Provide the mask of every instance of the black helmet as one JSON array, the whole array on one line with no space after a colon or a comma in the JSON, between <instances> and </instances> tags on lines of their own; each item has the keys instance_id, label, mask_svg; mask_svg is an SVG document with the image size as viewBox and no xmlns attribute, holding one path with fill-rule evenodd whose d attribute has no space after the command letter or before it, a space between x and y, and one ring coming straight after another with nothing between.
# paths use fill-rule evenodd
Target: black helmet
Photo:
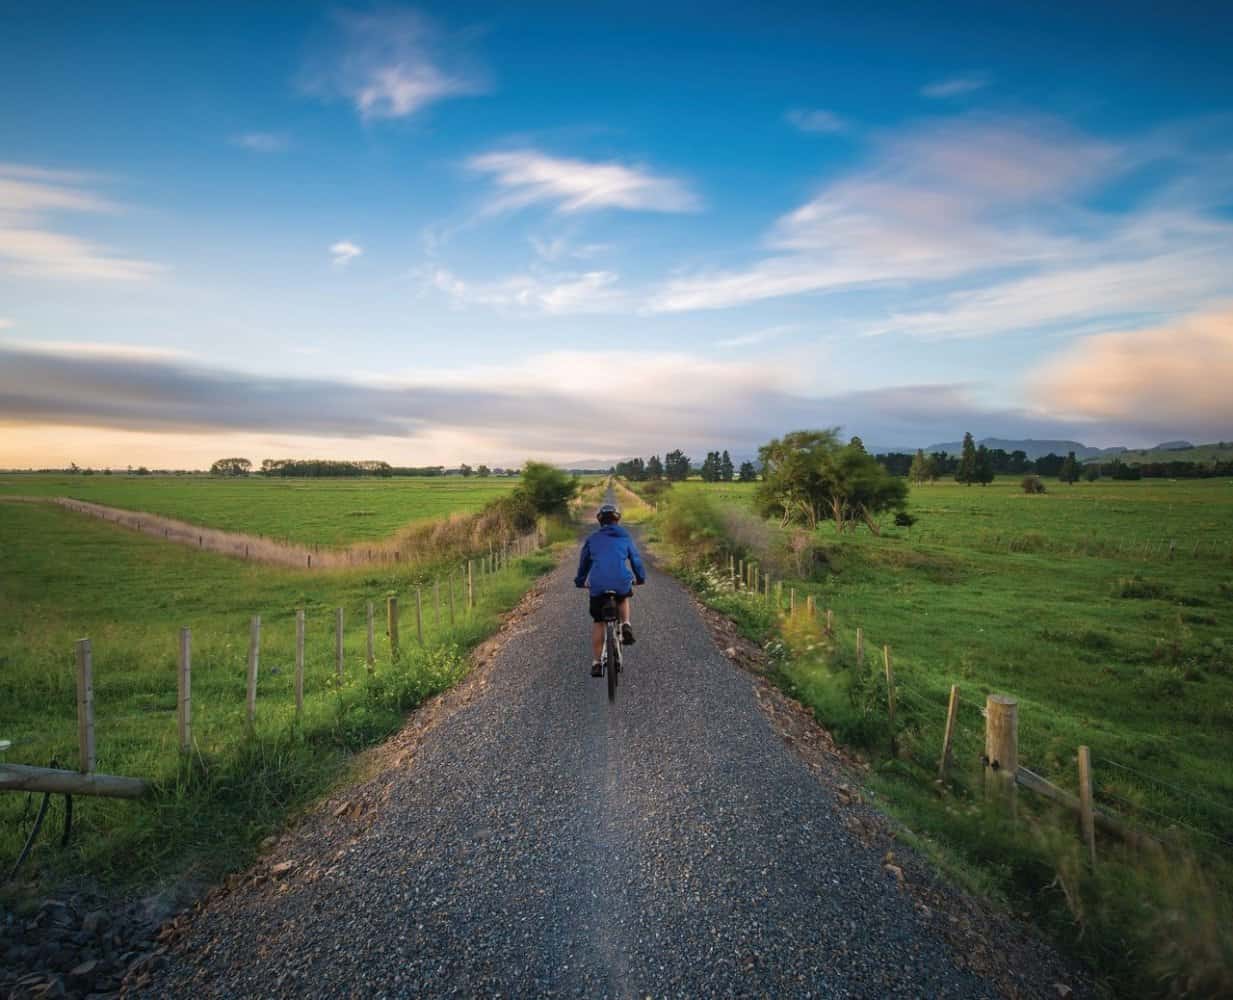
<instances>
[{"instance_id":1,"label":"black helmet","mask_svg":"<svg viewBox=\"0 0 1233 1000\"><path fill-rule=\"evenodd\" d=\"M618 507L612 504L606 503L599 508L597 515L597 519L601 525L615 523L619 521L621 517L621 513Z\"/></svg>"}]
</instances>

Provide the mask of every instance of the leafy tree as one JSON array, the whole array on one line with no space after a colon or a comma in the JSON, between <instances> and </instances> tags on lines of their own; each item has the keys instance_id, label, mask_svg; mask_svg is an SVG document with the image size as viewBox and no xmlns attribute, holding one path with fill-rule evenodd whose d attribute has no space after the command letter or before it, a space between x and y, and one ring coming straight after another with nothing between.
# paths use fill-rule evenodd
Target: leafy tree
<instances>
[{"instance_id":1,"label":"leafy tree","mask_svg":"<svg viewBox=\"0 0 1233 1000\"><path fill-rule=\"evenodd\" d=\"M248 475L253 465L247 458L226 458L215 461L210 470L211 475L222 476L237 476Z\"/></svg>"},{"instance_id":2,"label":"leafy tree","mask_svg":"<svg viewBox=\"0 0 1233 1000\"><path fill-rule=\"evenodd\" d=\"M1079 468L1073 451L1070 451L1063 463L1058 476L1060 480L1069 484L1076 482L1079 476Z\"/></svg>"},{"instance_id":3,"label":"leafy tree","mask_svg":"<svg viewBox=\"0 0 1233 1000\"><path fill-rule=\"evenodd\" d=\"M679 481L687 479L691 470L691 459L678 449L666 454L664 460L664 469L666 477L671 481Z\"/></svg>"},{"instance_id":4,"label":"leafy tree","mask_svg":"<svg viewBox=\"0 0 1233 1000\"><path fill-rule=\"evenodd\" d=\"M901 509L908 489L903 481L890 475L870 456L861 449L839 445L836 429L792 432L763 446L759 451L763 469L763 478L755 494L755 505L764 516L778 516L784 525L798 520L812 530L824 516L832 518L838 532L854 528L858 520L863 520L872 531L879 532L873 515L892 508Z\"/></svg>"},{"instance_id":5,"label":"leafy tree","mask_svg":"<svg viewBox=\"0 0 1233 1000\"><path fill-rule=\"evenodd\" d=\"M994 481L994 469L991 454L983 443L977 450L975 467L976 467L975 481L982 485L987 485Z\"/></svg>"},{"instance_id":6,"label":"leafy tree","mask_svg":"<svg viewBox=\"0 0 1233 1000\"><path fill-rule=\"evenodd\" d=\"M488 466L484 464L480 464L475 471L478 477L485 478L490 475L490 470Z\"/></svg>"},{"instance_id":7,"label":"leafy tree","mask_svg":"<svg viewBox=\"0 0 1233 1000\"><path fill-rule=\"evenodd\" d=\"M955 474L956 481L966 485L970 485L977 480L976 453L976 448L971 432L965 432L959 464Z\"/></svg>"},{"instance_id":8,"label":"leafy tree","mask_svg":"<svg viewBox=\"0 0 1233 1000\"><path fill-rule=\"evenodd\" d=\"M663 478L664 474L664 466L658 455L653 455L647 460L645 468L646 478L650 480L659 480Z\"/></svg>"},{"instance_id":9,"label":"leafy tree","mask_svg":"<svg viewBox=\"0 0 1233 1000\"><path fill-rule=\"evenodd\" d=\"M1058 476L1065 461L1062 457L1050 452L1050 453L1037 459L1034 464L1036 474L1045 477L1051 477Z\"/></svg>"},{"instance_id":10,"label":"leafy tree","mask_svg":"<svg viewBox=\"0 0 1233 1000\"><path fill-rule=\"evenodd\" d=\"M739 471L739 481L744 482L753 482L757 480L757 470L753 462L746 461L741 463Z\"/></svg>"},{"instance_id":11,"label":"leafy tree","mask_svg":"<svg viewBox=\"0 0 1233 1000\"><path fill-rule=\"evenodd\" d=\"M734 476L734 468L733 463L728 451L724 449L720 461L720 480L727 482L732 481Z\"/></svg>"},{"instance_id":12,"label":"leafy tree","mask_svg":"<svg viewBox=\"0 0 1233 1000\"><path fill-rule=\"evenodd\" d=\"M863 453L865 450L862 439L858 436L853 435L851 438L848 446L857 450Z\"/></svg>"},{"instance_id":13,"label":"leafy tree","mask_svg":"<svg viewBox=\"0 0 1233 1000\"><path fill-rule=\"evenodd\" d=\"M718 452L708 452L707 456L699 469L700 478L705 482L714 482L718 480L720 473L720 461Z\"/></svg>"},{"instance_id":14,"label":"leafy tree","mask_svg":"<svg viewBox=\"0 0 1233 1000\"><path fill-rule=\"evenodd\" d=\"M521 482L514 490L515 495L529 502L538 514L563 514L567 512L569 501L577 494L579 487L578 479L547 463L528 461L523 468Z\"/></svg>"},{"instance_id":15,"label":"leafy tree","mask_svg":"<svg viewBox=\"0 0 1233 1000\"><path fill-rule=\"evenodd\" d=\"M1030 464L1025 451L1021 450L1016 450L1011 452L1006 471L1011 474L1021 474L1027 471Z\"/></svg>"},{"instance_id":16,"label":"leafy tree","mask_svg":"<svg viewBox=\"0 0 1233 1000\"><path fill-rule=\"evenodd\" d=\"M470 477L473 473L473 469L469 464L463 463L460 467L460 472L462 476L466 477Z\"/></svg>"},{"instance_id":17,"label":"leafy tree","mask_svg":"<svg viewBox=\"0 0 1233 1000\"><path fill-rule=\"evenodd\" d=\"M911 481L915 484L919 485L934 478L932 474L932 461L925 456L922 449L917 449L912 461L908 474Z\"/></svg>"},{"instance_id":18,"label":"leafy tree","mask_svg":"<svg viewBox=\"0 0 1233 1000\"><path fill-rule=\"evenodd\" d=\"M1098 463L1092 463L1085 466L1084 473L1084 479L1088 482L1095 482L1100 478L1101 472L1100 467Z\"/></svg>"}]
</instances>

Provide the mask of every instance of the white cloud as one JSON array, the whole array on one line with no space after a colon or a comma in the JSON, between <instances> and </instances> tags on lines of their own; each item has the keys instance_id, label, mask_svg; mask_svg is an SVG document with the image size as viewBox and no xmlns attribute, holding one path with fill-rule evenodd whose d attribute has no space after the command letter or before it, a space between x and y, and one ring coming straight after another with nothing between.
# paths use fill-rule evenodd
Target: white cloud
<instances>
[{"instance_id":1,"label":"white cloud","mask_svg":"<svg viewBox=\"0 0 1233 1000\"><path fill-rule=\"evenodd\" d=\"M12 321L4 318L0 318L0 329L7 329L12 327L13 325Z\"/></svg>"},{"instance_id":2,"label":"white cloud","mask_svg":"<svg viewBox=\"0 0 1233 1000\"><path fill-rule=\"evenodd\" d=\"M531 149L477 155L468 160L467 165L473 171L490 175L502 193L490 202L488 211L502 211L518 209L537 203L552 203L558 212L571 213L613 208L637 211L676 213L697 211L702 205L687 185L676 179L655 174L644 168L609 162L595 162L551 156Z\"/></svg>"},{"instance_id":3,"label":"white cloud","mask_svg":"<svg viewBox=\"0 0 1233 1000\"><path fill-rule=\"evenodd\" d=\"M765 328L741 335L721 339L716 341L716 346L722 348L733 348L763 344L792 332L797 328L793 325L788 324Z\"/></svg>"},{"instance_id":4,"label":"white cloud","mask_svg":"<svg viewBox=\"0 0 1233 1000\"><path fill-rule=\"evenodd\" d=\"M922 96L932 99L945 99L964 95L983 89L989 85L991 81L988 75L983 73L973 73L944 79L933 82L922 87L920 92Z\"/></svg>"},{"instance_id":5,"label":"white cloud","mask_svg":"<svg viewBox=\"0 0 1233 1000\"><path fill-rule=\"evenodd\" d=\"M543 238L531 236L529 241L537 256L548 262L555 262L564 259L590 260L611 250L613 246L603 243L575 244L565 237Z\"/></svg>"},{"instance_id":6,"label":"white cloud","mask_svg":"<svg viewBox=\"0 0 1233 1000\"><path fill-rule=\"evenodd\" d=\"M363 254L363 248L348 240L341 240L330 246L329 251L333 258L334 265L341 267L347 264L354 258Z\"/></svg>"},{"instance_id":7,"label":"white cloud","mask_svg":"<svg viewBox=\"0 0 1233 1000\"><path fill-rule=\"evenodd\" d=\"M1077 241L1072 232L1077 210L1067 210L1065 199L1119 166L1118 149L1080 135L1051 120L972 117L928 126L882 139L870 167L826 185L814 198L777 220L763 241L771 254L742 270L683 275L666 282L651 297L648 307L654 313L729 307L774 297L838 290L873 284L935 282L1010 267L1038 266L1071 253Z\"/></svg>"},{"instance_id":8,"label":"white cloud","mask_svg":"<svg viewBox=\"0 0 1233 1000\"><path fill-rule=\"evenodd\" d=\"M1171 434L1178 431L1223 436L1233 424L1233 394L1228 391L1233 372L1233 308L1204 314L1191 316L1152 329L1100 334L1083 338L1039 367L1027 380L1041 406L1073 419L1117 422L1124 425Z\"/></svg>"},{"instance_id":9,"label":"white cloud","mask_svg":"<svg viewBox=\"0 0 1233 1000\"><path fill-rule=\"evenodd\" d=\"M341 97L349 101L364 120L408 117L445 98L484 92L483 78L460 49L426 16L413 10L386 10L372 13L338 12L336 16L341 35L328 55L317 58L315 66L304 74L304 89L327 98Z\"/></svg>"},{"instance_id":10,"label":"white cloud","mask_svg":"<svg viewBox=\"0 0 1233 1000\"><path fill-rule=\"evenodd\" d=\"M620 278L616 273L602 270L543 277L528 274L518 275L492 282L473 282L464 280L446 269L439 268L432 275L431 284L460 306L479 305L497 308L524 310L552 315L614 312L628 305L628 299L614 287Z\"/></svg>"},{"instance_id":11,"label":"white cloud","mask_svg":"<svg viewBox=\"0 0 1233 1000\"><path fill-rule=\"evenodd\" d=\"M238 134L232 137L231 142L236 145L254 152L263 153L273 153L282 152L288 149L290 144L289 138L285 134L268 132L247 132Z\"/></svg>"},{"instance_id":12,"label":"white cloud","mask_svg":"<svg viewBox=\"0 0 1233 1000\"><path fill-rule=\"evenodd\" d=\"M834 112L823 109L792 109L787 113L786 117L789 122L802 132L817 133L837 133L845 130L847 125L843 118Z\"/></svg>"},{"instance_id":13,"label":"white cloud","mask_svg":"<svg viewBox=\"0 0 1233 1000\"><path fill-rule=\"evenodd\" d=\"M118 213L121 207L85 186L93 179L88 174L13 164L0 164L0 267L18 275L38 278L130 281L150 278L163 268L151 262L117 255L89 240L49 228L48 215Z\"/></svg>"}]
</instances>

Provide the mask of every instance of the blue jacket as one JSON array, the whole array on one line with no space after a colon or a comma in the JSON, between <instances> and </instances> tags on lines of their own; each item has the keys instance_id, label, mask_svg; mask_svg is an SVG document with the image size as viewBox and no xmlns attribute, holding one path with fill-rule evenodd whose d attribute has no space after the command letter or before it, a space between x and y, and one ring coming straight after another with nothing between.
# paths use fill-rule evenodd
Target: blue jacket
<instances>
[{"instance_id":1,"label":"blue jacket","mask_svg":"<svg viewBox=\"0 0 1233 1000\"><path fill-rule=\"evenodd\" d=\"M635 578L639 584L646 582L645 570L636 547L629 533L619 525L605 525L591 535L581 549L578 571L575 580L576 586L581 587L589 580L589 588L592 596L601 596L605 591L612 590L619 594L629 593Z\"/></svg>"}]
</instances>

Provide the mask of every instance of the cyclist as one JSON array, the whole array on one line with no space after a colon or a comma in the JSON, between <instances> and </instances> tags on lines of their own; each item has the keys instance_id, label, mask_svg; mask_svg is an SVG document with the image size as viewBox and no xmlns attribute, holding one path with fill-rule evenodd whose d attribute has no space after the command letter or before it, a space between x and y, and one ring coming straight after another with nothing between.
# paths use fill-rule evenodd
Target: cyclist
<instances>
[{"instance_id":1,"label":"cyclist","mask_svg":"<svg viewBox=\"0 0 1233 1000\"><path fill-rule=\"evenodd\" d=\"M615 591L623 645L633 644L635 640L630 619L630 598L632 594L632 584L644 585L647 577L639 553L629 533L619 523L622 514L614 504L604 503L596 514L600 528L588 537L582 546L575 585L580 588L587 586L589 580L593 659L591 673L593 677L602 676L601 661L604 638L603 611L606 591Z\"/></svg>"}]
</instances>

